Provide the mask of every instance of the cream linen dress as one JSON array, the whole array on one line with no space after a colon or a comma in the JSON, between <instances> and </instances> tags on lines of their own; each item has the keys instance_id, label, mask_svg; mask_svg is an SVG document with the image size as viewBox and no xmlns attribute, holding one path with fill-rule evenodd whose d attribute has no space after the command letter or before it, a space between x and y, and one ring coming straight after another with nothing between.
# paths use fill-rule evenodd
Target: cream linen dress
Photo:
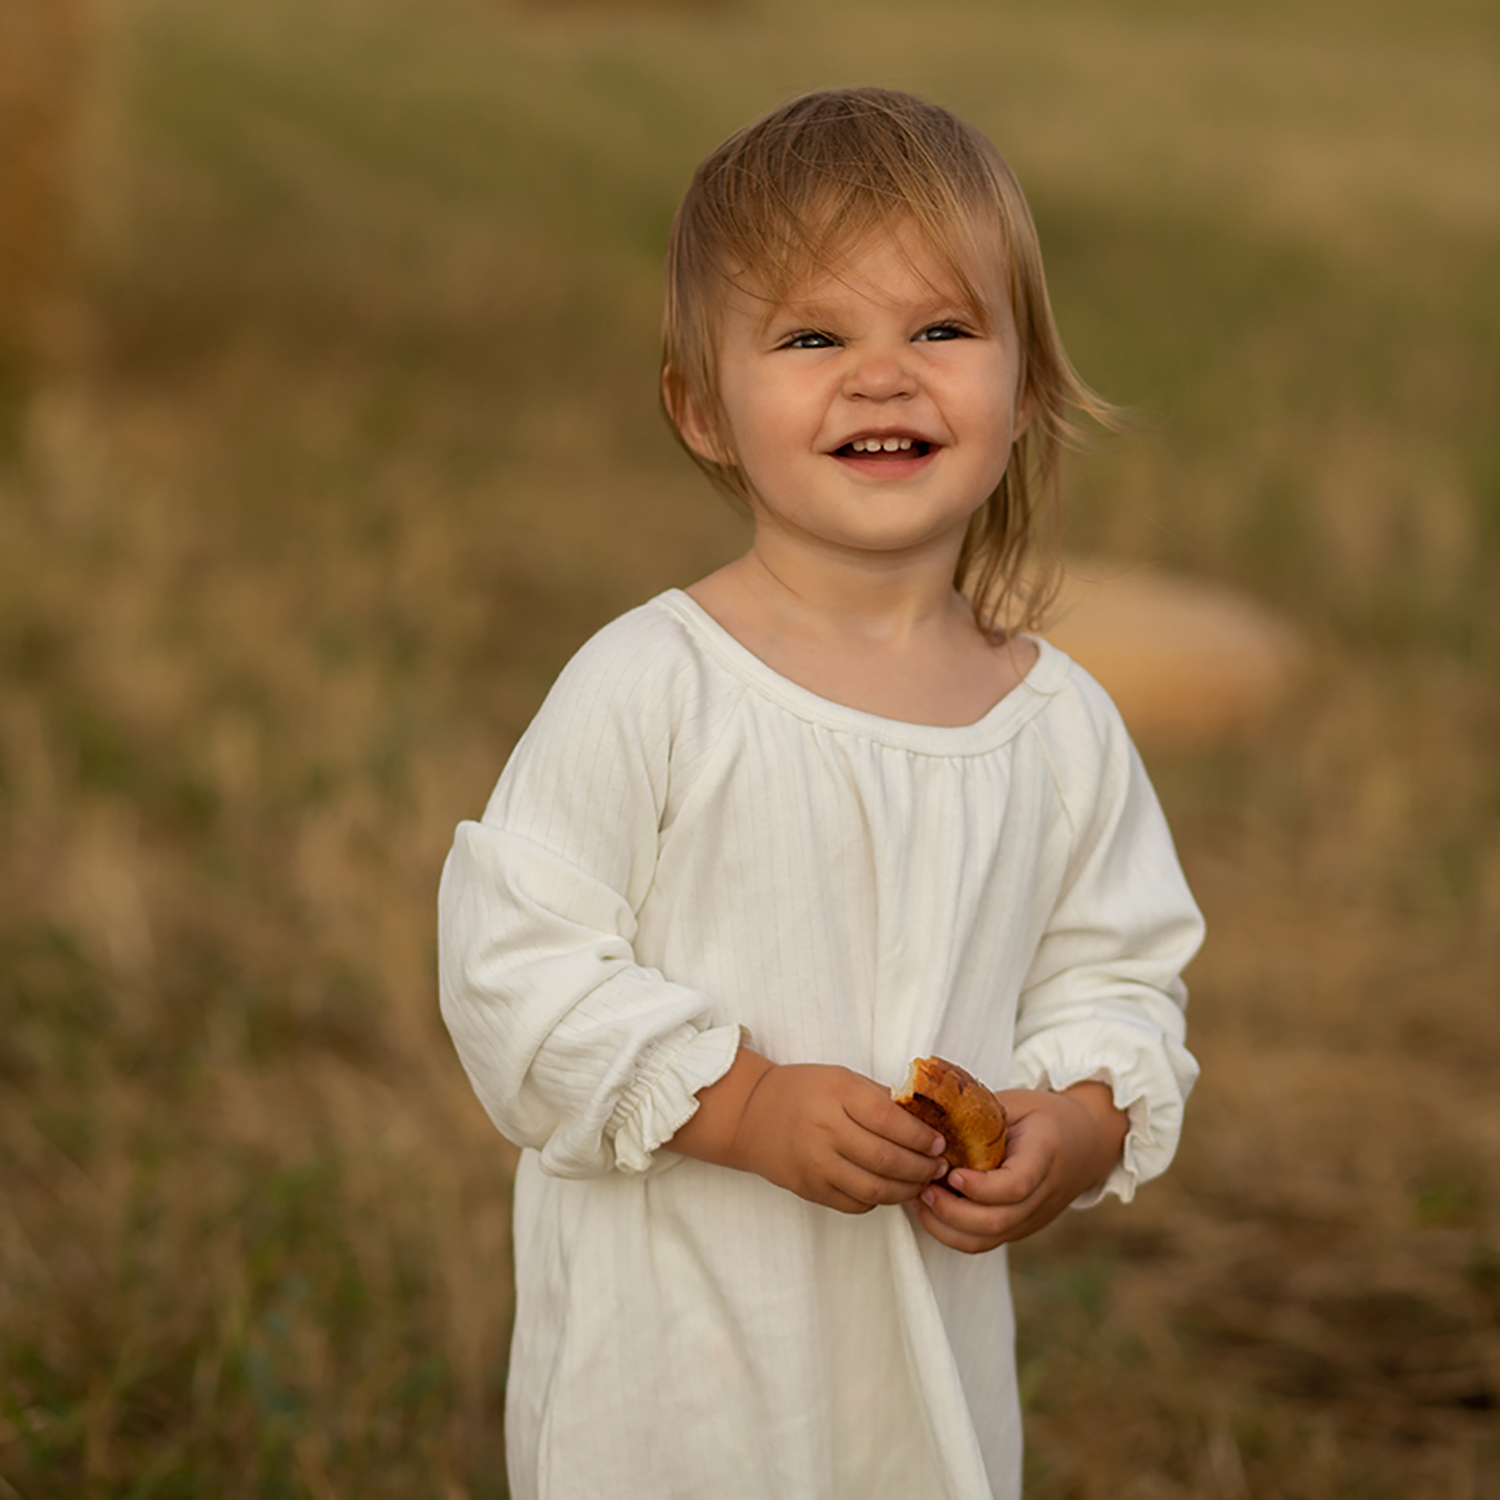
<instances>
[{"instance_id":1,"label":"cream linen dress","mask_svg":"<svg viewBox=\"0 0 1500 1500\"><path fill-rule=\"evenodd\" d=\"M888 1084L903 1079L911 1057L937 1052L997 1086L1054 1087L1104 1079L1132 1121L1123 1161L1104 1188L1124 1198L1170 1162L1196 1066L1184 1047L1182 970L1201 942L1201 925L1156 799L1113 705L1084 671L1043 641L1029 676L976 724L951 729L886 720L821 699L768 669L683 593L672 590L605 627L568 665L511 758L481 821L460 824L439 893L442 1010L476 1093L502 1133L522 1147L513 1208L517 1301L507 1400L507 1449L513 1500L1012 1500L1019 1494L1021 1435L1005 1252L968 1257L934 1242L900 1206L846 1217L755 1178L660 1149L696 1108L695 1092L727 1071L743 1033L773 1062L842 1064Z\"/></svg>"}]
</instances>

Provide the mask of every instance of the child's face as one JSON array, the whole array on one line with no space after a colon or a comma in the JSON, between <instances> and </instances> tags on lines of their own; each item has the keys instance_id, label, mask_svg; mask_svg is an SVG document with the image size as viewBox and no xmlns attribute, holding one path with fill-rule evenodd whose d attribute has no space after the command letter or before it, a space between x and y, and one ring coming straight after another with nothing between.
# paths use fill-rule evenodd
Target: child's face
<instances>
[{"instance_id":1,"label":"child's face","mask_svg":"<svg viewBox=\"0 0 1500 1500\"><path fill-rule=\"evenodd\" d=\"M750 483L758 537L768 528L795 543L848 554L957 551L971 517L998 485L1029 414L1022 408L1017 337L1000 266L977 288L990 310L989 329L979 327L942 261L913 236L877 236L847 256L842 276L820 275L767 319L764 301L737 293L724 312L719 353L722 402L736 456ZM690 420L686 435L704 457L720 458L711 437Z\"/></svg>"}]
</instances>

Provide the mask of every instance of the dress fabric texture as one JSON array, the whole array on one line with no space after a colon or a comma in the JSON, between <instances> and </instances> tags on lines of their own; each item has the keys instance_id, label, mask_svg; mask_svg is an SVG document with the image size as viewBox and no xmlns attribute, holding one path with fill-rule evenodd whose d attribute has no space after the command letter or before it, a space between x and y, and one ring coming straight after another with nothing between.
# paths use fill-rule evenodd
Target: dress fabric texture
<instances>
[{"instance_id":1,"label":"dress fabric texture","mask_svg":"<svg viewBox=\"0 0 1500 1500\"><path fill-rule=\"evenodd\" d=\"M1028 677L977 723L952 729L887 720L819 698L765 666L683 593L672 590L605 627L568 665L508 763L481 821L461 823L441 881L439 937L442 1010L475 1091L499 1129L522 1148L515 1189L516 1314L505 1421L511 1493L518 1500L884 1500L1014 1500L1020 1493L1021 1432L1005 1252L968 1257L936 1243L901 1206L847 1217L755 1178L659 1149L696 1109L695 1093L728 1070L743 1035L774 1062L838 1063L892 1085L917 1055L942 1054L997 1087L1058 1087L1102 1079L1132 1121L1122 1163L1102 1190L1127 1198L1171 1160L1196 1066L1184 1046L1182 972L1203 932L1161 812L1116 710L1085 672L1044 640Z\"/></svg>"}]
</instances>

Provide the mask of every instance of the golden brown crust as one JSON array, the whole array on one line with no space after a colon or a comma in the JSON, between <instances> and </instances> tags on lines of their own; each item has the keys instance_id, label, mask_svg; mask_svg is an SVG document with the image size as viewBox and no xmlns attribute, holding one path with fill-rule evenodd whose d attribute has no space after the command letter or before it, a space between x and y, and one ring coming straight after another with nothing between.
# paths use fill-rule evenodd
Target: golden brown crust
<instances>
[{"instance_id":1,"label":"golden brown crust","mask_svg":"<svg viewBox=\"0 0 1500 1500\"><path fill-rule=\"evenodd\" d=\"M914 1060L903 1086L891 1092L894 1102L945 1136L948 1166L990 1170L999 1166L1005 1155L1007 1121L1005 1108L992 1091L957 1064L931 1056Z\"/></svg>"}]
</instances>

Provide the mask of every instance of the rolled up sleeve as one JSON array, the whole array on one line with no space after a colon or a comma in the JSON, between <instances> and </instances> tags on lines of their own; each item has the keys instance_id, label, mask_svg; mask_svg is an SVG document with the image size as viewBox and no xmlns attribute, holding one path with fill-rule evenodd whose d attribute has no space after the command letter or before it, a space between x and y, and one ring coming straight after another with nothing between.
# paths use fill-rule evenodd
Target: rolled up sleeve
<instances>
[{"instance_id":1,"label":"rolled up sleeve","mask_svg":"<svg viewBox=\"0 0 1500 1500\"><path fill-rule=\"evenodd\" d=\"M638 963L633 950L637 911L654 875L659 820L669 767L671 684L654 678L649 665L612 660L603 646L575 657L518 746L481 821L460 823L439 889L439 984L442 1013L470 1081L494 1123L514 1143L538 1150L544 1171L569 1178L658 1169L677 1158L657 1151L697 1110L696 1092L728 1071L741 1040L739 1025L714 1022L710 998Z\"/></svg>"}]
</instances>

